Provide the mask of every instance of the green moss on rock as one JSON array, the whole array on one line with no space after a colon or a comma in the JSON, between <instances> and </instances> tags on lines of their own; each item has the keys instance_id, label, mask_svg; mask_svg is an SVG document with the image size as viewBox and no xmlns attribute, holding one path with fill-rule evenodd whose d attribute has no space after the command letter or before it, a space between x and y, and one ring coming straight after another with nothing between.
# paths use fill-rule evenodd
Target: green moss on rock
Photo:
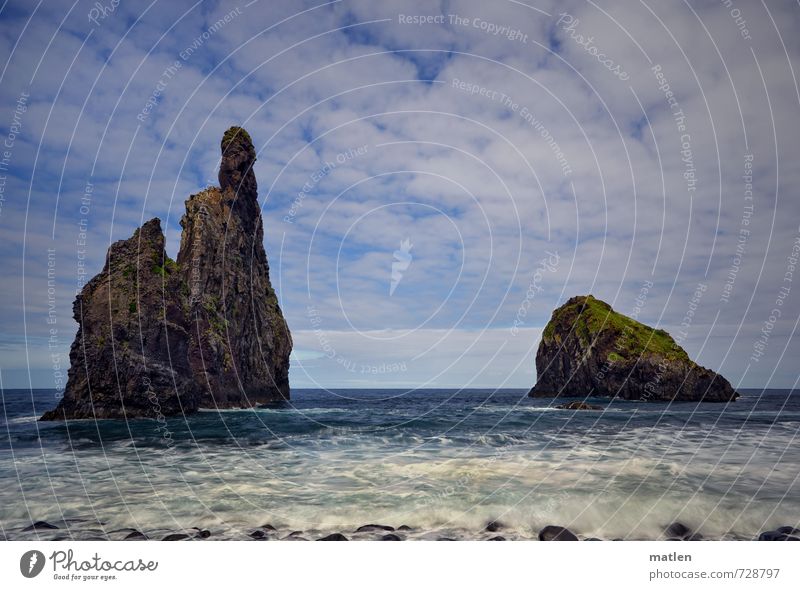
<instances>
[{"instance_id":1,"label":"green moss on rock","mask_svg":"<svg viewBox=\"0 0 800 590\"><path fill-rule=\"evenodd\" d=\"M666 331L650 327L613 310L611 306L591 295L574 297L555 311L543 334L543 340L554 341L558 326L569 326L584 347L593 347L600 336L604 339L614 338L614 353L618 358L631 359L644 355L656 355L671 360L690 360L687 354Z\"/></svg>"},{"instance_id":2,"label":"green moss on rock","mask_svg":"<svg viewBox=\"0 0 800 590\"><path fill-rule=\"evenodd\" d=\"M537 382L530 395L538 397L616 397L649 401L734 401L738 395L727 380L710 370L696 364L665 330L650 327L615 311L606 303L588 295L573 297L553 312L551 319L543 331L536 357Z\"/></svg>"},{"instance_id":3,"label":"green moss on rock","mask_svg":"<svg viewBox=\"0 0 800 590\"><path fill-rule=\"evenodd\" d=\"M224 134L221 143L221 148L224 153L232 142L244 140L249 143L253 142L248 132L244 128L237 126L231 126Z\"/></svg>"}]
</instances>

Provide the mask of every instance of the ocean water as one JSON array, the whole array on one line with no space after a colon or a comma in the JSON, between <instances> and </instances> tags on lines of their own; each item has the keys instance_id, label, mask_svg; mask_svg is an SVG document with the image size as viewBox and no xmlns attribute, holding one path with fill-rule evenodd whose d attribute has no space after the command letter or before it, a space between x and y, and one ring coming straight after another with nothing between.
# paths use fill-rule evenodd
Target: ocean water
<instances>
[{"instance_id":1,"label":"ocean water","mask_svg":"<svg viewBox=\"0 0 800 590\"><path fill-rule=\"evenodd\" d=\"M127 527L153 535L197 527L211 531L212 539L241 538L267 522L277 528L276 538L297 530L309 539L335 531L351 536L356 527L372 523L411 527L407 539L482 539L487 521L501 521L506 539L534 538L543 525L564 525L584 537L647 539L662 538L664 525L678 520L711 539L751 539L763 530L800 522L800 393L785 390L743 391L743 398L732 404L677 404L587 400L605 407L602 411L555 410L557 400L528 398L523 390L293 390L291 404L248 410L208 411L159 423L153 420L41 423L35 419L55 404L54 391L3 390L0 423L0 532L4 538L120 538ZM37 519L60 527L52 531L21 531Z\"/></svg>"}]
</instances>

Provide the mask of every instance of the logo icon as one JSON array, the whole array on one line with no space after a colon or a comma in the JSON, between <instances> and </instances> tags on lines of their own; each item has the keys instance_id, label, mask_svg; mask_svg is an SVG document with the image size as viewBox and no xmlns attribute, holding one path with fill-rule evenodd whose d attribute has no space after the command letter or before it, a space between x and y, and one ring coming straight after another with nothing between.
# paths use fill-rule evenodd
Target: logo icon
<instances>
[{"instance_id":1,"label":"logo icon","mask_svg":"<svg viewBox=\"0 0 800 590\"><path fill-rule=\"evenodd\" d=\"M23 554L20 560L20 570L23 576L27 578L33 578L39 575L42 571L45 565L45 557L43 553L37 550L30 550Z\"/></svg>"},{"instance_id":2,"label":"logo icon","mask_svg":"<svg viewBox=\"0 0 800 590\"><path fill-rule=\"evenodd\" d=\"M399 250L395 250L393 254L394 260L391 267L391 279L389 295L392 296L403 277L403 274L409 267L413 258L410 252L413 245L408 238L401 241Z\"/></svg>"}]
</instances>

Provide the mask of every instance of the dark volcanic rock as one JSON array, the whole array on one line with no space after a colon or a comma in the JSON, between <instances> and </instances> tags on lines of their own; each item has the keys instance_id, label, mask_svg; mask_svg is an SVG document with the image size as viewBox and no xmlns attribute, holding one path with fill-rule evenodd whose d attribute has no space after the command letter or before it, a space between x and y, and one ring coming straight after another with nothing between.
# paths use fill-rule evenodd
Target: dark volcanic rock
<instances>
[{"instance_id":1,"label":"dark volcanic rock","mask_svg":"<svg viewBox=\"0 0 800 590\"><path fill-rule=\"evenodd\" d=\"M364 525L359 527L356 532L383 531L395 531L394 527L393 527L387 525L370 524Z\"/></svg>"},{"instance_id":2,"label":"dark volcanic rock","mask_svg":"<svg viewBox=\"0 0 800 590\"><path fill-rule=\"evenodd\" d=\"M402 541L403 539L399 536L395 534L391 533L385 535L380 538L381 541Z\"/></svg>"},{"instance_id":3,"label":"dark volcanic rock","mask_svg":"<svg viewBox=\"0 0 800 590\"><path fill-rule=\"evenodd\" d=\"M600 406L591 405L585 402L576 401L554 406L558 409L579 410L599 410L604 409Z\"/></svg>"},{"instance_id":4,"label":"dark volcanic rock","mask_svg":"<svg viewBox=\"0 0 800 590\"><path fill-rule=\"evenodd\" d=\"M502 536L498 535L487 540L490 541L506 541L506 538Z\"/></svg>"},{"instance_id":5,"label":"dark volcanic rock","mask_svg":"<svg viewBox=\"0 0 800 590\"><path fill-rule=\"evenodd\" d=\"M257 182L252 168L256 158L256 153L250 136L245 129L233 126L224 133L221 143L222 157L218 177L220 188L223 192L230 190L234 195L257 195Z\"/></svg>"},{"instance_id":6,"label":"dark volcanic rock","mask_svg":"<svg viewBox=\"0 0 800 590\"><path fill-rule=\"evenodd\" d=\"M501 530L506 527L500 522L498 521L490 521L485 528L486 533L487 532L496 532Z\"/></svg>"},{"instance_id":7,"label":"dark volcanic rock","mask_svg":"<svg viewBox=\"0 0 800 590\"><path fill-rule=\"evenodd\" d=\"M163 541L179 541L184 540L189 538L189 534L179 533L176 533L165 536L162 540Z\"/></svg>"},{"instance_id":8,"label":"dark volcanic rock","mask_svg":"<svg viewBox=\"0 0 800 590\"><path fill-rule=\"evenodd\" d=\"M632 400L653 401L695 401L726 402L735 400L739 395L723 377L694 363L683 349L664 330L654 329L616 312L607 304L589 295L574 297L554 312L543 333L536 357L537 382L529 394L534 397L615 397Z\"/></svg>"},{"instance_id":9,"label":"dark volcanic rock","mask_svg":"<svg viewBox=\"0 0 800 590\"><path fill-rule=\"evenodd\" d=\"M791 527L782 527L773 531L767 531L760 534L758 540L761 541L800 541L800 537L795 536L791 533L786 531L798 532Z\"/></svg>"},{"instance_id":10,"label":"dark volcanic rock","mask_svg":"<svg viewBox=\"0 0 800 590\"><path fill-rule=\"evenodd\" d=\"M45 521L37 521L32 524L24 529L22 531L32 531L37 530L35 531L46 530L54 530L60 528L56 526L49 523Z\"/></svg>"},{"instance_id":11,"label":"dark volcanic rock","mask_svg":"<svg viewBox=\"0 0 800 590\"><path fill-rule=\"evenodd\" d=\"M133 531L124 537L124 540L146 540L149 538L148 537L139 531Z\"/></svg>"},{"instance_id":12,"label":"dark volcanic rock","mask_svg":"<svg viewBox=\"0 0 800 590\"><path fill-rule=\"evenodd\" d=\"M541 530L538 536L540 541L577 541L579 540L577 536L566 528L552 525L548 525Z\"/></svg>"},{"instance_id":13,"label":"dark volcanic rock","mask_svg":"<svg viewBox=\"0 0 800 590\"><path fill-rule=\"evenodd\" d=\"M776 529L778 533L789 535L800 535L800 529L790 526L783 526Z\"/></svg>"},{"instance_id":14,"label":"dark volcanic rock","mask_svg":"<svg viewBox=\"0 0 800 590\"><path fill-rule=\"evenodd\" d=\"M267 537L267 535L265 531L261 530L255 530L249 534L250 537L254 539L263 539Z\"/></svg>"},{"instance_id":15,"label":"dark volcanic rock","mask_svg":"<svg viewBox=\"0 0 800 590\"><path fill-rule=\"evenodd\" d=\"M685 525L679 522L674 522L664 528L664 534L669 538L676 537L682 539L692 534L693 531Z\"/></svg>"},{"instance_id":16,"label":"dark volcanic rock","mask_svg":"<svg viewBox=\"0 0 800 590\"><path fill-rule=\"evenodd\" d=\"M219 188L210 188L189 198L181 223L183 230L177 263L167 257L159 219L148 221L127 240L116 242L109 248L104 270L85 285L73 307L79 329L71 350L68 382L59 407L45 413L42 419L162 417L190 413L200 408L241 407L289 399L288 370L292 341L269 278L269 267L263 244L263 228L254 173L255 150L247 132L234 126L223 135Z\"/></svg>"},{"instance_id":17,"label":"dark volcanic rock","mask_svg":"<svg viewBox=\"0 0 800 590\"><path fill-rule=\"evenodd\" d=\"M199 389L192 376L187 357L189 338L186 319L179 301L173 296L181 289L176 265L166 255L160 221L154 219L147 222L128 239L112 244L108 251L103 271L86 284L73 305L73 314L80 327L70 350L70 367L64 396L56 409L46 412L42 420L82 418L115 418L158 417L192 412L198 408Z\"/></svg>"},{"instance_id":18,"label":"dark volcanic rock","mask_svg":"<svg viewBox=\"0 0 800 590\"><path fill-rule=\"evenodd\" d=\"M246 131L234 126L226 132L221 143L222 157L219 176L221 188L210 188L190 197L186 202L186 212L181 221L183 229L178 264L189 287L191 343L189 349L189 361L196 375L205 386L201 404L205 407L244 407L289 399L288 371L292 340L270 281L268 263L263 244L263 225L257 197L257 186L252 167L256 160L254 147Z\"/></svg>"},{"instance_id":19,"label":"dark volcanic rock","mask_svg":"<svg viewBox=\"0 0 800 590\"><path fill-rule=\"evenodd\" d=\"M348 541L348 538L340 533L334 533L321 538L317 541Z\"/></svg>"}]
</instances>

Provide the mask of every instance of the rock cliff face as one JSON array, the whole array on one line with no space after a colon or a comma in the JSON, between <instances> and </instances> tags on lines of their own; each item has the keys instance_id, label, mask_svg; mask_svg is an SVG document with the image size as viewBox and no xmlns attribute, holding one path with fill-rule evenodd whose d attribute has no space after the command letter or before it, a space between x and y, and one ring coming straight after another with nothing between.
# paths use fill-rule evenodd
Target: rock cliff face
<instances>
[{"instance_id":1,"label":"rock cliff face","mask_svg":"<svg viewBox=\"0 0 800 590\"><path fill-rule=\"evenodd\" d=\"M137 230L131 238L110 245L103 271L86 284L74 302L73 314L80 327L70 350L70 367L64 396L57 408L46 413L42 419L156 417L197 410L199 400L199 390L188 363L189 336L185 314L179 302L170 294L179 292L181 282L175 263L166 256L163 233L158 219L153 219Z\"/></svg>"},{"instance_id":2,"label":"rock cliff face","mask_svg":"<svg viewBox=\"0 0 800 590\"><path fill-rule=\"evenodd\" d=\"M189 198L181 223L183 230L178 263L190 291L190 336L189 361L196 375L201 376L204 390L202 405L206 407L241 407L289 398L288 370L292 341L269 278L269 267L263 244L263 226L257 198L257 184L252 168L256 159L253 145L247 132L240 128L230 128L222 139L222 160L219 174L220 188L210 188Z\"/></svg>"},{"instance_id":3,"label":"rock cliff face","mask_svg":"<svg viewBox=\"0 0 800 590\"><path fill-rule=\"evenodd\" d=\"M292 341L269 278L269 266L263 244L263 229L254 174L255 151L247 131L234 126L223 135L219 188L211 188L189 198L181 223L183 230L177 264L167 257L159 219L148 221L130 239L114 243L109 249L104 269L85 286L74 303L74 316L80 327L70 352L71 365L64 396L57 408L44 414L43 419L156 417L193 412L199 408L242 407L289 398L288 370Z\"/></svg>"},{"instance_id":4,"label":"rock cliff face","mask_svg":"<svg viewBox=\"0 0 800 590\"><path fill-rule=\"evenodd\" d=\"M649 327L614 311L608 304L589 295L573 297L554 312L544 331L536 356L537 382L529 394L534 397L617 397L629 400L656 401L697 401L720 402L734 401L739 396L725 378L693 362L667 332Z\"/></svg>"}]
</instances>

